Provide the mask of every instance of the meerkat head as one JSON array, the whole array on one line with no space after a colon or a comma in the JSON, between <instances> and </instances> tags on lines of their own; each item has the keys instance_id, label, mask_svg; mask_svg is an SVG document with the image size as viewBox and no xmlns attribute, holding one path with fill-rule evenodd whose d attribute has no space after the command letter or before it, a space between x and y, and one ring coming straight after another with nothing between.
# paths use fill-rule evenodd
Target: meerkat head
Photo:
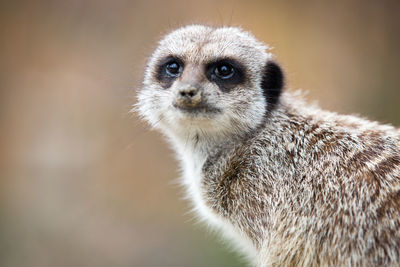
<instances>
[{"instance_id":1,"label":"meerkat head","mask_svg":"<svg viewBox=\"0 0 400 267\"><path fill-rule=\"evenodd\" d=\"M160 41L159 45L148 62L142 89L138 96L138 105L140 114L154 126L163 130L168 134L179 135L186 138L192 134L198 138L207 138L226 137L238 134L243 134L255 128L262 122L265 115L277 103L283 84L283 77L282 72L278 65L272 61L272 54L267 52L268 47L257 40L249 33L233 27L214 28L205 26L193 25L175 30Z\"/></svg>"}]
</instances>

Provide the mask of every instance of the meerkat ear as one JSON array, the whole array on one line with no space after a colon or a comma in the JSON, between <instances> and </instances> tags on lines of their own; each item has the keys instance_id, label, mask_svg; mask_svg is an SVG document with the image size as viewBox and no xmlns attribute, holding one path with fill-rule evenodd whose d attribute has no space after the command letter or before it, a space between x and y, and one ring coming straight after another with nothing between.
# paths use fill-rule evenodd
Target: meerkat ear
<instances>
[{"instance_id":1,"label":"meerkat ear","mask_svg":"<svg viewBox=\"0 0 400 267\"><path fill-rule=\"evenodd\" d=\"M264 68L263 72L263 76L262 80L261 85L265 99L266 99L267 107L269 109L273 108L278 102L284 85L284 76L282 71L279 65L273 61L268 61Z\"/></svg>"}]
</instances>

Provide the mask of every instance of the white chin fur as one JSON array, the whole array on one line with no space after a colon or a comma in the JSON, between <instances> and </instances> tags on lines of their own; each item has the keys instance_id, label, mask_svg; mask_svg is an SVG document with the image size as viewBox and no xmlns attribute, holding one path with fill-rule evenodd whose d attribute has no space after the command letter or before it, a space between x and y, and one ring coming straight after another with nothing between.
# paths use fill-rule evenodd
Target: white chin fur
<instances>
[{"instance_id":1,"label":"white chin fur","mask_svg":"<svg viewBox=\"0 0 400 267\"><path fill-rule=\"evenodd\" d=\"M219 137L224 139L243 134L254 128L256 128L262 120L262 113L258 113L253 121L242 122L238 116L232 116L232 113L225 112L208 114L210 113L191 114L175 109L170 109L159 115L159 122L156 127L168 132L178 138L183 138L187 139L188 137L196 135L200 140L209 141L218 141ZM190 140L185 140L186 142Z\"/></svg>"}]
</instances>

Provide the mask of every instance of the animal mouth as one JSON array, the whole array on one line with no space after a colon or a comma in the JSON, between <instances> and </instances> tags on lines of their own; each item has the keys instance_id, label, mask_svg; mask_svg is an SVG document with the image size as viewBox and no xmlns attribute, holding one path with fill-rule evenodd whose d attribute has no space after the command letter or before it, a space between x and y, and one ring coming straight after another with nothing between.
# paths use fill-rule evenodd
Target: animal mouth
<instances>
[{"instance_id":1,"label":"animal mouth","mask_svg":"<svg viewBox=\"0 0 400 267\"><path fill-rule=\"evenodd\" d=\"M213 115L221 112L222 111L218 108L208 105L204 104L200 104L192 106L188 105L180 105L176 103L174 103L173 106L177 109L186 114L195 115L203 115L201 114L208 115Z\"/></svg>"}]
</instances>

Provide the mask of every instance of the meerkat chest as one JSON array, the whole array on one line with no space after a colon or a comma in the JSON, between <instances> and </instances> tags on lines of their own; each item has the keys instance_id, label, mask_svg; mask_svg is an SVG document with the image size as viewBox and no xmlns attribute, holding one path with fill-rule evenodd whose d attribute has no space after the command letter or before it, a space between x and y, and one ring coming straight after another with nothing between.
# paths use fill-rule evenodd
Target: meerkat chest
<instances>
[{"instance_id":1,"label":"meerkat chest","mask_svg":"<svg viewBox=\"0 0 400 267\"><path fill-rule=\"evenodd\" d=\"M207 203L208 202L207 195L207 189L204 187L202 182L204 178L203 176L202 167L206 159L205 157L191 155L186 157L186 159L184 162L184 183L186 187L188 195L192 201L195 211L197 212L201 219L216 226L220 226L221 220L217 214L211 209Z\"/></svg>"},{"instance_id":2,"label":"meerkat chest","mask_svg":"<svg viewBox=\"0 0 400 267\"><path fill-rule=\"evenodd\" d=\"M188 195L192 202L195 210L200 219L221 231L223 235L229 239L234 241L234 246L240 251L245 252L245 255L249 256L254 259L257 252L249 238L232 224L232 222L223 217L210 207L209 203L213 201L206 187L203 182L206 177L204 177L203 166L206 160L206 157L186 157L184 168L184 183L186 187ZM191 162L187 160L191 158Z\"/></svg>"}]
</instances>

